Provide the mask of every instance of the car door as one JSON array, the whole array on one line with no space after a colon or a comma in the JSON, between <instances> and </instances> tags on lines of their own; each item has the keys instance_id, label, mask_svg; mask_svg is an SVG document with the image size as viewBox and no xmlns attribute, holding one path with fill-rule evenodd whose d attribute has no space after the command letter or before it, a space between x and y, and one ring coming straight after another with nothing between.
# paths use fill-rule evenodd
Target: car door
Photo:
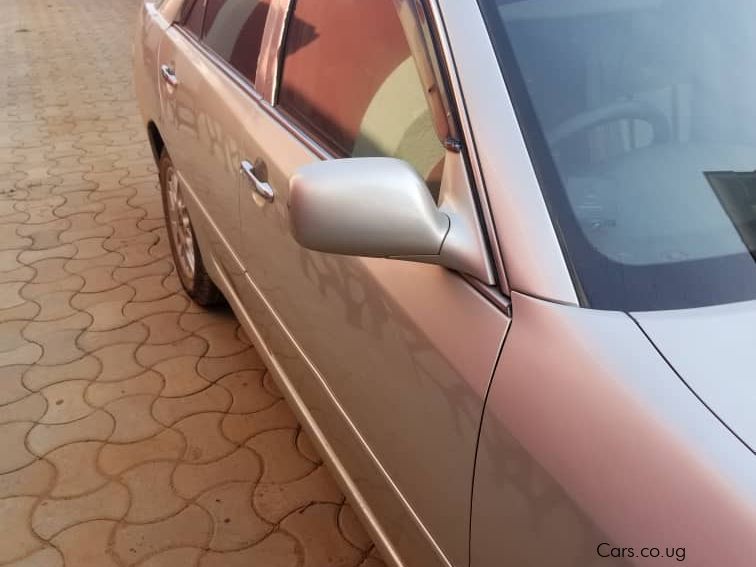
<instances>
[{"instance_id":1,"label":"car door","mask_svg":"<svg viewBox=\"0 0 756 567\"><path fill-rule=\"evenodd\" d=\"M298 0L290 14L282 52L279 98L275 107L262 103L267 111L246 139L244 159L253 165L241 185L242 259L249 278L244 300L266 345L305 407L304 415L327 440L369 510L379 518L380 528L406 565L466 565L468 560L470 501L475 450L485 394L509 321L507 315L486 300L461 274L436 266L389 260L327 255L303 249L290 235L287 203L289 180L299 167L319 159L392 155L409 161L425 179L434 197L444 200L445 186L456 182L470 192L462 154L446 151L438 138L415 63L393 0Z\"/></svg>"},{"instance_id":2,"label":"car door","mask_svg":"<svg viewBox=\"0 0 756 567\"><path fill-rule=\"evenodd\" d=\"M161 101L164 120L163 133L167 147L189 193L191 213L206 260L215 259L230 281L238 283L243 276L243 269L237 255L240 246L239 183L238 171L243 140L250 125L254 120L255 98L259 97L254 88L258 59L267 13L267 3L254 0L188 0L184 5L182 19L169 29L160 46L159 60L162 77Z\"/></svg>"}]
</instances>

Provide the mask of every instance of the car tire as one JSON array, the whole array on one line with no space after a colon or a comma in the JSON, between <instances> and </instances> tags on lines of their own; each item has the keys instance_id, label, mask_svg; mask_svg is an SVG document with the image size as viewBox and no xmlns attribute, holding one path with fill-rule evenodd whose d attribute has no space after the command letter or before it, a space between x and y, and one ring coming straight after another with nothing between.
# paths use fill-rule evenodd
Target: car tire
<instances>
[{"instance_id":1,"label":"car tire","mask_svg":"<svg viewBox=\"0 0 756 567\"><path fill-rule=\"evenodd\" d=\"M190 297L199 305L208 307L218 304L222 299L222 294L206 271L178 176L174 165L167 151L164 147L159 160L159 175L167 233L175 268L182 285Z\"/></svg>"}]
</instances>

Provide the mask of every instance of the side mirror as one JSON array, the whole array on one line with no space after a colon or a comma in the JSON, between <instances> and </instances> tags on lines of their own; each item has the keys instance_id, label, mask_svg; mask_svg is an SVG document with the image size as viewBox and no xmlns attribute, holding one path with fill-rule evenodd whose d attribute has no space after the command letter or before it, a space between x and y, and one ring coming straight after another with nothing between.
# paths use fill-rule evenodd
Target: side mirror
<instances>
[{"instance_id":1,"label":"side mirror","mask_svg":"<svg viewBox=\"0 0 756 567\"><path fill-rule=\"evenodd\" d=\"M391 158L352 158L317 162L303 167L291 178L289 204L292 233L299 244L308 249L335 254L402 259L431 262L440 255L442 247L450 229L451 219L437 208L425 183L410 165L403 161Z\"/></svg>"}]
</instances>

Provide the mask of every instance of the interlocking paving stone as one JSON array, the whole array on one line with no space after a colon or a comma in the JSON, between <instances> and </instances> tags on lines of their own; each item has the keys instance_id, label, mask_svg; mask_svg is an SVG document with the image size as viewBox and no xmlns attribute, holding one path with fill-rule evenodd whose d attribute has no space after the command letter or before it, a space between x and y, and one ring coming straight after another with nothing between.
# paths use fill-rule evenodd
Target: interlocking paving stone
<instances>
[{"instance_id":1,"label":"interlocking paving stone","mask_svg":"<svg viewBox=\"0 0 756 567\"><path fill-rule=\"evenodd\" d=\"M26 366L18 365L20 366L8 367L3 368L3 377L0 381L0 407L4 406L19 400L29 395L31 391L23 385L23 375L27 368Z\"/></svg>"},{"instance_id":2,"label":"interlocking paving stone","mask_svg":"<svg viewBox=\"0 0 756 567\"><path fill-rule=\"evenodd\" d=\"M40 391L47 403L47 409L38 421L39 423L52 424L63 424L81 419L96 411L84 400L84 393L89 384L87 380L71 380L49 386Z\"/></svg>"},{"instance_id":3,"label":"interlocking paving stone","mask_svg":"<svg viewBox=\"0 0 756 567\"><path fill-rule=\"evenodd\" d=\"M63 446L47 454L44 462L53 464L57 475L50 494L53 498L68 498L85 494L96 490L107 484L109 480L97 467L97 457L104 443L98 442L81 442Z\"/></svg>"},{"instance_id":4,"label":"interlocking paving stone","mask_svg":"<svg viewBox=\"0 0 756 567\"><path fill-rule=\"evenodd\" d=\"M43 460L36 460L32 464L13 472L0 474L0 499L16 496L38 496L48 492L51 488L57 472L54 466L47 461Z\"/></svg>"},{"instance_id":5,"label":"interlocking paving stone","mask_svg":"<svg viewBox=\"0 0 756 567\"><path fill-rule=\"evenodd\" d=\"M76 310L71 304L71 298L76 294L73 291L66 290L52 292L35 298L34 303L27 302L28 305L36 305L38 307L38 311L32 319L39 321L49 322L69 317L76 314Z\"/></svg>"},{"instance_id":6,"label":"interlocking paving stone","mask_svg":"<svg viewBox=\"0 0 756 567\"><path fill-rule=\"evenodd\" d=\"M64 567L64 560L59 550L52 547L46 547L12 563L16 567Z\"/></svg>"},{"instance_id":7,"label":"interlocking paving stone","mask_svg":"<svg viewBox=\"0 0 756 567\"><path fill-rule=\"evenodd\" d=\"M193 355L187 355L160 361L153 366L153 370L163 376L165 380L164 387L161 394L163 398L181 397L195 394L209 387L211 383L199 374L196 367L201 357Z\"/></svg>"},{"instance_id":8,"label":"interlocking paving stone","mask_svg":"<svg viewBox=\"0 0 756 567\"><path fill-rule=\"evenodd\" d=\"M42 542L33 532L29 523L31 513L37 503L37 499L33 497L13 497L0 500L0 531L3 535L0 541L0 564L23 558L27 555L42 548Z\"/></svg>"},{"instance_id":9,"label":"interlocking paving stone","mask_svg":"<svg viewBox=\"0 0 756 567\"><path fill-rule=\"evenodd\" d=\"M233 453L214 462L206 464L180 464L173 473L172 483L179 495L185 498L195 498L209 489L230 482L239 482L251 479L256 482L260 476L261 465L260 460L250 449L240 448Z\"/></svg>"},{"instance_id":10,"label":"interlocking paving stone","mask_svg":"<svg viewBox=\"0 0 756 567\"><path fill-rule=\"evenodd\" d=\"M101 470L108 475L118 475L142 463L158 460L178 460L184 452L186 447L186 442L183 436L173 429L165 429L155 436L151 438L136 442L123 444L109 443L100 451L98 464Z\"/></svg>"},{"instance_id":11,"label":"interlocking paving stone","mask_svg":"<svg viewBox=\"0 0 756 567\"><path fill-rule=\"evenodd\" d=\"M121 483L111 482L94 492L73 498L63 499L43 499L34 510L32 517L32 528L38 536L47 540L69 527L89 521L99 519L108 519L117 520L123 518L129 508L130 496L126 488Z\"/></svg>"},{"instance_id":12,"label":"interlocking paving stone","mask_svg":"<svg viewBox=\"0 0 756 567\"><path fill-rule=\"evenodd\" d=\"M17 306L23 303L24 299L20 296L19 292L24 285L24 282L7 282L9 283L0 284L0 309L5 309Z\"/></svg>"},{"instance_id":13,"label":"interlocking paving stone","mask_svg":"<svg viewBox=\"0 0 756 567\"><path fill-rule=\"evenodd\" d=\"M127 397L136 396L140 394L150 394L153 398L160 394L164 381L159 374L152 371L147 371L139 376L121 381L115 382L94 382L89 384L86 391L85 398L88 404L95 407L102 407L114 401Z\"/></svg>"},{"instance_id":14,"label":"interlocking paving stone","mask_svg":"<svg viewBox=\"0 0 756 567\"><path fill-rule=\"evenodd\" d=\"M143 394L120 398L104 406L105 411L115 419L115 428L108 440L117 443L127 443L134 442L149 438L162 431L163 427L152 415L152 406L156 399L155 395Z\"/></svg>"},{"instance_id":15,"label":"interlocking paving stone","mask_svg":"<svg viewBox=\"0 0 756 567\"><path fill-rule=\"evenodd\" d=\"M28 450L25 442L30 431L36 425L32 422L12 422L0 425L0 447L2 447L3 457L0 461L0 474L12 472L31 464L36 460L35 455Z\"/></svg>"},{"instance_id":16,"label":"interlocking paving stone","mask_svg":"<svg viewBox=\"0 0 756 567\"><path fill-rule=\"evenodd\" d=\"M310 506L298 513L290 515L281 521L281 527L296 538L302 545L304 549L304 558L303 567L318 567L326 565L348 565L359 563L363 555L362 551L348 543L338 530L336 521L339 509L338 505L323 503L318 503Z\"/></svg>"},{"instance_id":17,"label":"interlocking paving stone","mask_svg":"<svg viewBox=\"0 0 756 567\"><path fill-rule=\"evenodd\" d=\"M0 423L9 423L21 421L39 421L44 416L47 405L44 398L38 394L34 393L29 395L22 399L4 406L0 415Z\"/></svg>"},{"instance_id":18,"label":"interlocking paving stone","mask_svg":"<svg viewBox=\"0 0 756 567\"><path fill-rule=\"evenodd\" d=\"M268 567L382 567L383 562L229 309L207 311L189 301L180 284L170 259L155 166L131 86L131 45L139 0L5 0L0 25L0 56L4 75L0 87L0 499L0 564L16 567L231 567L257 565Z\"/></svg>"},{"instance_id":19,"label":"interlocking paving stone","mask_svg":"<svg viewBox=\"0 0 756 567\"><path fill-rule=\"evenodd\" d=\"M212 521L209 514L199 506L193 504L164 520L147 524L125 524L116 531L114 547L114 552L120 560L128 565L132 565L149 556L168 549L195 545L202 548L207 548L212 532Z\"/></svg>"},{"instance_id":20,"label":"interlocking paving stone","mask_svg":"<svg viewBox=\"0 0 756 567\"><path fill-rule=\"evenodd\" d=\"M199 567L247 567L251 565L264 565L268 567L297 567L302 564L301 551L302 544L290 535L283 532L275 532L257 544L246 549L234 552L209 552L201 558Z\"/></svg>"},{"instance_id":21,"label":"interlocking paving stone","mask_svg":"<svg viewBox=\"0 0 756 567\"><path fill-rule=\"evenodd\" d=\"M195 566L202 554L204 550L193 548L176 548L154 555L140 564L140 567L164 567L187 566Z\"/></svg>"},{"instance_id":22,"label":"interlocking paving stone","mask_svg":"<svg viewBox=\"0 0 756 567\"><path fill-rule=\"evenodd\" d=\"M294 429L281 429L262 433L253 437L245 445L262 457L264 468L261 481L268 483L287 483L304 477L310 474L317 466L298 451L295 442L298 432Z\"/></svg>"},{"instance_id":23,"label":"interlocking paving stone","mask_svg":"<svg viewBox=\"0 0 756 567\"><path fill-rule=\"evenodd\" d=\"M182 460L187 463L197 464L215 461L236 451L237 445L226 438L221 431L221 424L225 414L217 412L218 413L203 413L187 417L174 424L172 429L181 433L186 441L186 448Z\"/></svg>"},{"instance_id":24,"label":"interlocking paving stone","mask_svg":"<svg viewBox=\"0 0 756 567\"><path fill-rule=\"evenodd\" d=\"M86 313L77 312L71 316L53 321L33 321L26 325L22 332L24 337L42 348L42 355L38 362L41 366L56 366L76 361L85 354L76 344L77 337L92 324L92 317Z\"/></svg>"},{"instance_id":25,"label":"interlocking paving stone","mask_svg":"<svg viewBox=\"0 0 756 567\"><path fill-rule=\"evenodd\" d=\"M112 557L108 548L109 539L118 524L111 520L95 520L78 524L63 531L51 540L58 550L64 555L67 565L74 565L78 567L120 567Z\"/></svg>"},{"instance_id":26,"label":"interlocking paving stone","mask_svg":"<svg viewBox=\"0 0 756 567\"><path fill-rule=\"evenodd\" d=\"M172 462L148 462L131 469L122 475L122 481L128 489L131 498L128 513L125 518L126 522L137 523L148 523L162 520L175 515L187 506L187 501L176 494L171 485L171 478L176 465Z\"/></svg>"},{"instance_id":27,"label":"interlocking paving stone","mask_svg":"<svg viewBox=\"0 0 756 567\"><path fill-rule=\"evenodd\" d=\"M34 391L38 391L52 384L78 379L87 379L92 380L96 378L100 372L101 366L98 360L91 356L85 356L71 363L52 367L33 366L26 368L22 380L23 385L28 389Z\"/></svg>"},{"instance_id":28,"label":"interlocking paving stone","mask_svg":"<svg viewBox=\"0 0 756 567\"><path fill-rule=\"evenodd\" d=\"M297 480L287 483L266 483L262 482L257 485L253 497L253 504L260 516L272 523L277 523L289 516L295 511L304 509L313 502L326 502L340 505L343 501L343 497L325 467L321 465L310 474Z\"/></svg>"},{"instance_id":29,"label":"interlocking paving stone","mask_svg":"<svg viewBox=\"0 0 756 567\"><path fill-rule=\"evenodd\" d=\"M233 401L228 413L239 414L249 414L265 409L273 405L282 396L273 394L264 387L263 379L266 372L260 370L243 370L223 377L216 383L232 393Z\"/></svg>"},{"instance_id":30,"label":"interlocking paving stone","mask_svg":"<svg viewBox=\"0 0 756 567\"><path fill-rule=\"evenodd\" d=\"M73 443L83 441L105 441L111 437L115 426L115 421L112 415L98 409L83 419L63 424L35 424L26 436L26 444L34 454L41 457L58 448Z\"/></svg>"},{"instance_id":31,"label":"interlocking paving stone","mask_svg":"<svg viewBox=\"0 0 756 567\"><path fill-rule=\"evenodd\" d=\"M213 535L209 545L210 549L216 551L234 551L249 547L262 540L273 530L274 526L260 518L249 504L254 486L254 482L237 482L224 485L210 490L197 499L197 503L210 513L213 521Z\"/></svg>"}]
</instances>

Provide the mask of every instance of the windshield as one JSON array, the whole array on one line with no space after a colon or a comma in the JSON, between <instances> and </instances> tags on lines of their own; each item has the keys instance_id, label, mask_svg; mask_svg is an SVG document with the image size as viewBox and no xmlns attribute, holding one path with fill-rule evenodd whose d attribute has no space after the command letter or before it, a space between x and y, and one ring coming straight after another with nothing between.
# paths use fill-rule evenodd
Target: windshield
<instances>
[{"instance_id":1,"label":"windshield","mask_svg":"<svg viewBox=\"0 0 756 567\"><path fill-rule=\"evenodd\" d=\"M595 308L631 311L687 308L756 298L756 26L756 1L746 0L480 0L543 192L585 304Z\"/></svg>"}]
</instances>

